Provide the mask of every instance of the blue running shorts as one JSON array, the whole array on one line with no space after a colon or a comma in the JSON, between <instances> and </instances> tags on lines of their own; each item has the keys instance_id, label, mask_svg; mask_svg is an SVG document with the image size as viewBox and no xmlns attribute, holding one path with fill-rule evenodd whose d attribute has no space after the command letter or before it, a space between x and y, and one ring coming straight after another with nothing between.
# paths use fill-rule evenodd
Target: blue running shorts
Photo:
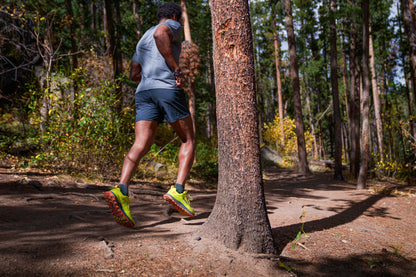
<instances>
[{"instance_id":1,"label":"blue running shorts","mask_svg":"<svg viewBox=\"0 0 416 277\"><path fill-rule=\"evenodd\" d=\"M136 116L136 122L142 120L162 122L166 118L167 122L172 123L184 118L190 116L188 105L185 95L184 89L177 90L165 89L152 89L149 90L137 92L135 96Z\"/></svg>"}]
</instances>

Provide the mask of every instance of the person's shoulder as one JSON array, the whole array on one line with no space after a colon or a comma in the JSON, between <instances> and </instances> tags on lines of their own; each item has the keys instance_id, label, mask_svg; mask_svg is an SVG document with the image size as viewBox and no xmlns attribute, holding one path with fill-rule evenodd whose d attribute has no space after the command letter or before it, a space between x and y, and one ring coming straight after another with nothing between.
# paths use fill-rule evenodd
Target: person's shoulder
<instances>
[{"instance_id":1,"label":"person's shoulder","mask_svg":"<svg viewBox=\"0 0 416 277\"><path fill-rule=\"evenodd\" d=\"M171 28L178 29L182 26L181 25L178 21L171 19L167 19L169 20L165 20L162 24L164 24Z\"/></svg>"}]
</instances>

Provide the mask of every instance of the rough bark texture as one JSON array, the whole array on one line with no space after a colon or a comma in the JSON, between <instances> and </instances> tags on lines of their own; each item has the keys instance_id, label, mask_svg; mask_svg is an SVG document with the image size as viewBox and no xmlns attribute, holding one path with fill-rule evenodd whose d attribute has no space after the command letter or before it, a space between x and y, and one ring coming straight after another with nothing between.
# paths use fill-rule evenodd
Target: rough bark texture
<instances>
[{"instance_id":1,"label":"rough bark texture","mask_svg":"<svg viewBox=\"0 0 416 277\"><path fill-rule=\"evenodd\" d=\"M335 149L334 153L335 159L334 174L334 178L339 180L343 180L342 169L342 145L341 120L341 116L339 100L338 77L337 52L337 36L336 31L335 16L336 0L330 0L330 40L331 48L330 52L331 66L331 84L332 88L333 108L333 114L335 129Z\"/></svg>"},{"instance_id":2,"label":"rough bark texture","mask_svg":"<svg viewBox=\"0 0 416 277\"><path fill-rule=\"evenodd\" d=\"M193 128L196 133L196 110L195 87L195 80L196 76L199 72L200 58L198 47L193 43L189 41L185 40L182 44L182 50L180 58L180 66L186 80L186 84L184 87L185 92L188 94L188 100L189 108L193 122Z\"/></svg>"},{"instance_id":3,"label":"rough bark texture","mask_svg":"<svg viewBox=\"0 0 416 277\"><path fill-rule=\"evenodd\" d=\"M299 172L304 174L308 174L309 172L304 134L304 128L303 121L302 106L300 94L300 85L299 80L298 65L296 53L295 35L294 34L293 20L291 4L291 0L284 0L285 10L285 16L287 32L289 52L290 66L290 71L292 83L293 97L295 116L296 131L298 148Z\"/></svg>"},{"instance_id":4,"label":"rough bark texture","mask_svg":"<svg viewBox=\"0 0 416 277\"><path fill-rule=\"evenodd\" d=\"M361 160L359 174L357 184L357 189L363 189L366 185L368 165L369 160L370 140L369 112L369 96L370 84L369 73L370 75L369 66L369 0L363 0L362 4L363 8L363 17L364 21L363 26L363 65L362 76L363 80L362 85L363 85L362 96L362 132L361 155Z\"/></svg>"},{"instance_id":5,"label":"rough bark texture","mask_svg":"<svg viewBox=\"0 0 416 277\"><path fill-rule=\"evenodd\" d=\"M275 253L275 249L270 225L266 210L260 160L259 138L256 103L253 46L250 22L248 0L213 0L211 4L214 48L214 65L216 85L219 175L217 195L215 205L208 219L201 228L202 234L219 241L229 248L254 253Z\"/></svg>"},{"instance_id":6,"label":"rough bark texture","mask_svg":"<svg viewBox=\"0 0 416 277\"><path fill-rule=\"evenodd\" d=\"M182 44L182 54L180 60L180 66L185 77L188 82L184 88L188 95L188 102L191 115L193 122L193 129L196 134L196 106L195 77L198 73L198 70L200 59L198 48L192 41L189 21L186 4L186 0L181 0L182 16L183 20L184 32L184 36L185 40ZM196 161L196 154L195 159Z\"/></svg>"}]
</instances>

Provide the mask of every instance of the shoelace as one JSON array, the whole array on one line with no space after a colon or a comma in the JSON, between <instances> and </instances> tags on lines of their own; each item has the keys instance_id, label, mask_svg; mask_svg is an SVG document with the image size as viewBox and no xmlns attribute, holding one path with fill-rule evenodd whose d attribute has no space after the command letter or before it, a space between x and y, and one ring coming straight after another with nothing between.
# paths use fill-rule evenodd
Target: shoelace
<instances>
[{"instance_id":1,"label":"shoelace","mask_svg":"<svg viewBox=\"0 0 416 277\"><path fill-rule=\"evenodd\" d=\"M191 196L187 194L187 190L186 192L185 190L183 198L189 205L190 201L192 201L193 200Z\"/></svg>"}]
</instances>

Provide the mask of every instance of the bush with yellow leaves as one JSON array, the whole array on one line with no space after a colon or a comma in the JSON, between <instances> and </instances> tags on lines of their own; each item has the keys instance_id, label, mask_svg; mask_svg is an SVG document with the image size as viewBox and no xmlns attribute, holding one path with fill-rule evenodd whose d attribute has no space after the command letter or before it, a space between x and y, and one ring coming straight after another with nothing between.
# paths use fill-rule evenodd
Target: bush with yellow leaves
<instances>
[{"instance_id":1,"label":"bush with yellow leaves","mask_svg":"<svg viewBox=\"0 0 416 277\"><path fill-rule=\"evenodd\" d=\"M290 156L294 156L297 152L297 138L295 130L295 120L289 117L285 117L283 120L283 126L281 126L279 114L276 112L273 122L268 124L264 124L263 129L263 138L266 143L276 149L280 154ZM309 154L312 150L313 138L309 131L305 131L304 135L305 137L306 149ZM282 133L282 128L283 130L283 136Z\"/></svg>"}]
</instances>

